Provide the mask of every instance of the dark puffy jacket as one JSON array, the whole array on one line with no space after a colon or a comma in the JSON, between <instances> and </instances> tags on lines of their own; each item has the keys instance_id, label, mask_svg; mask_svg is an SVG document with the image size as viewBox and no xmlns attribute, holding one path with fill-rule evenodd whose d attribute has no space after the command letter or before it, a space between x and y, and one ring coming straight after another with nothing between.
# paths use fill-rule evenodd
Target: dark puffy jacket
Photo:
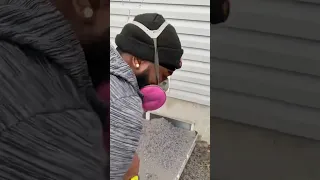
<instances>
[{"instance_id":1,"label":"dark puffy jacket","mask_svg":"<svg viewBox=\"0 0 320 180\"><path fill-rule=\"evenodd\" d=\"M96 96L87 69L84 53L72 30L61 14L55 10L48 0L1 0L0 5L0 179L11 180L42 180L46 179L65 180L69 179L80 180L95 180L102 179L102 174L105 161L105 152L103 148L102 127L99 117L93 109L102 109Z\"/></svg>"}]
</instances>

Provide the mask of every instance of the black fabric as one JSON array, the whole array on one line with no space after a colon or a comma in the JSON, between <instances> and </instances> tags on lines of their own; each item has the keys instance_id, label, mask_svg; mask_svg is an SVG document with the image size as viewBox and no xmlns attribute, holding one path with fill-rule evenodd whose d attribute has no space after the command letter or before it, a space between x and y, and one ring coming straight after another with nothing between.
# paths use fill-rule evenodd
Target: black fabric
<instances>
[{"instance_id":1,"label":"black fabric","mask_svg":"<svg viewBox=\"0 0 320 180\"><path fill-rule=\"evenodd\" d=\"M126 24L123 28L120 34L117 35L115 41L116 45L121 49L121 51L129 53L141 59L149 61L154 63L154 43L152 39L142 30L138 27L132 24ZM174 27L170 23L160 35L157 40L157 44L159 60L160 65L169 69L173 70L181 68L181 63L180 63L183 52L179 38ZM133 19L139 22L144 25L151 30L156 30L162 25L165 20L161 15L154 13L147 13L145 14L138 15Z\"/></svg>"},{"instance_id":2,"label":"black fabric","mask_svg":"<svg viewBox=\"0 0 320 180\"><path fill-rule=\"evenodd\" d=\"M100 110L100 116L104 117L103 108L95 94L87 68L84 54L80 45L70 27L61 14L53 8L47 0L2 0L0 4L0 179L13 180L26 180L45 179L66 180L73 179L77 180L106 179L103 175L104 171L106 158L103 146L101 122L97 114ZM96 107L96 113L92 107Z\"/></svg>"},{"instance_id":3,"label":"black fabric","mask_svg":"<svg viewBox=\"0 0 320 180\"><path fill-rule=\"evenodd\" d=\"M210 8L210 20L211 24L217 24L225 22L228 18L230 13L230 4L229 0L213 0L215 1L211 1ZM225 6L228 8L224 9L224 7Z\"/></svg>"},{"instance_id":4,"label":"black fabric","mask_svg":"<svg viewBox=\"0 0 320 180\"><path fill-rule=\"evenodd\" d=\"M103 37L98 40L100 41L93 42L89 44L82 44L87 62L89 73L90 76L93 82L95 88L105 81L109 81L110 77L110 64L109 57L110 59L110 54L108 50L110 49L110 32L108 31L101 36Z\"/></svg>"}]
</instances>

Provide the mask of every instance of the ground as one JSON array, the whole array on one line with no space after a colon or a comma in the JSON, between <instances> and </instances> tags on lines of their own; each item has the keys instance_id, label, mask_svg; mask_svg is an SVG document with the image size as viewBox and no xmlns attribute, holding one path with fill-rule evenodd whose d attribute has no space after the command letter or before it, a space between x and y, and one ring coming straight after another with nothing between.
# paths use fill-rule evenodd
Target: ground
<instances>
[{"instance_id":1,"label":"ground","mask_svg":"<svg viewBox=\"0 0 320 180\"><path fill-rule=\"evenodd\" d=\"M202 141L198 141L196 144L195 148L184 170L180 179L181 180L210 180L210 147L206 142Z\"/></svg>"}]
</instances>

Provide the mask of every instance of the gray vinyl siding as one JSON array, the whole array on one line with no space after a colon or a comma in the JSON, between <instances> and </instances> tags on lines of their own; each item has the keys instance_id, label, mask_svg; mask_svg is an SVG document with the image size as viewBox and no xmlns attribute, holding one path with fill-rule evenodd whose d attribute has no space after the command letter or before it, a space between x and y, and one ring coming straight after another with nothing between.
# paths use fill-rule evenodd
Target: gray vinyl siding
<instances>
[{"instance_id":1,"label":"gray vinyl siding","mask_svg":"<svg viewBox=\"0 0 320 180\"><path fill-rule=\"evenodd\" d=\"M211 116L257 126L271 129L291 134L320 140L320 2L309 0L294 1L282 0L231 0L232 7L230 17L227 23L220 25L211 25L211 32Z\"/></svg>"}]
</instances>

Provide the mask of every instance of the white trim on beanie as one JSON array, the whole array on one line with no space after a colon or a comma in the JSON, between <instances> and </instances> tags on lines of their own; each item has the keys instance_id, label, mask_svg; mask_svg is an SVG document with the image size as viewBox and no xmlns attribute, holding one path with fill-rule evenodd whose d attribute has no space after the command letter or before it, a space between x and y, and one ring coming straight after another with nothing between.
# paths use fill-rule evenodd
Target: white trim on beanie
<instances>
[{"instance_id":1,"label":"white trim on beanie","mask_svg":"<svg viewBox=\"0 0 320 180\"><path fill-rule=\"evenodd\" d=\"M133 22L129 22L128 24L132 24L138 27L146 33L150 38L155 39L159 37L160 35L169 24L169 23L165 21L157 30L151 30L146 27L146 26L141 23L137 21L131 21Z\"/></svg>"}]
</instances>

